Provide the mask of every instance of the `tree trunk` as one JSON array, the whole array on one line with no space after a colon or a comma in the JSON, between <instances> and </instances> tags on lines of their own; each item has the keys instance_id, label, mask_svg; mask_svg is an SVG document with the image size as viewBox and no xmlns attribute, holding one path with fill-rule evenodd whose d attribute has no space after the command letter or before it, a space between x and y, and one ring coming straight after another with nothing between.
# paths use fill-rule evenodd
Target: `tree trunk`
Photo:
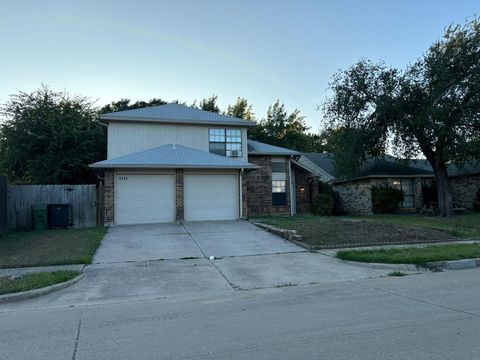
<instances>
[{"instance_id":1,"label":"tree trunk","mask_svg":"<svg viewBox=\"0 0 480 360\"><path fill-rule=\"evenodd\" d=\"M429 160L432 166L436 183L439 203L439 209L442 217L447 217L453 216L453 193L452 189L448 175L447 167L445 163L438 154L435 154L433 161Z\"/></svg>"}]
</instances>

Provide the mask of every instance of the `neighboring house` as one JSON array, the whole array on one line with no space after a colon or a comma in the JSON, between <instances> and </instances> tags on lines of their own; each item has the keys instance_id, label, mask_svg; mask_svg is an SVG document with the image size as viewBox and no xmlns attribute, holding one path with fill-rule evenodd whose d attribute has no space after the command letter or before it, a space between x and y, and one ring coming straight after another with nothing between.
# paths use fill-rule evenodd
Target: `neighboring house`
<instances>
[{"instance_id":1,"label":"neighboring house","mask_svg":"<svg viewBox=\"0 0 480 360\"><path fill-rule=\"evenodd\" d=\"M101 115L99 119L108 125L108 144L107 159L90 166L105 170L105 222L112 224L131 224L165 222L180 220L192 221L199 220L225 220L265 214L292 214L309 211L313 192L309 183L316 183L316 177L295 161L302 155L291 150L247 140L247 132L254 122L174 104L123 111Z\"/></svg>"},{"instance_id":2,"label":"neighboring house","mask_svg":"<svg viewBox=\"0 0 480 360\"><path fill-rule=\"evenodd\" d=\"M389 186L401 189L404 193L404 200L400 205L401 209L411 210L436 206L436 193L432 168L427 161L418 159L408 162L403 161L388 155L382 158L371 158L362 166L358 175L352 178L336 178L335 173L335 168L332 154L325 153L304 153L304 157L331 176L329 181L340 196L344 210L349 213L364 214L372 214L371 193L371 186ZM461 208L471 208L476 191L480 189L480 163L473 162L460 167L451 164L448 169L453 189L455 206Z\"/></svg>"}]
</instances>

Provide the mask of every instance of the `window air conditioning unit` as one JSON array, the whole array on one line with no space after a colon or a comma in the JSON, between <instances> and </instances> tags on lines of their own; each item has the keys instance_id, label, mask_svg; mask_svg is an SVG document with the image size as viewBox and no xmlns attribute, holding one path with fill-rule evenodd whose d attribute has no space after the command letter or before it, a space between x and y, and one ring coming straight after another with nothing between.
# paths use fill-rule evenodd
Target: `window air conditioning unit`
<instances>
[{"instance_id":1,"label":"window air conditioning unit","mask_svg":"<svg viewBox=\"0 0 480 360\"><path fill-rule=\"evenodd\" d=\"M231 157L239 157L239 151L237 150L232 150L231 153Z\"/></svg>"}]
</instances>

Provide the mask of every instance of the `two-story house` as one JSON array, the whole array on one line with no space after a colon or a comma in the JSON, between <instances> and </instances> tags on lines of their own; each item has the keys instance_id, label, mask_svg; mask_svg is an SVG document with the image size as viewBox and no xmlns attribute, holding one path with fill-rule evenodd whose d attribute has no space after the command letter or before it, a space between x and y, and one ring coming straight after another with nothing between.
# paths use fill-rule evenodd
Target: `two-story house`
<instances>
[{"instance_id":1,"label":"two-story house","mask_svg":"<svg viewBox=\"0 0 480 360\"><path fill-rule=\"evenodd\" d=\"M316 177L295 160L301 155L295 151L247 140L247 129L254 126L254 122L192 108L177 104L168 104L159 106L123 111L101 115L100 120L108 125L108 144L107 159L90 166L105 169L105 222L112 224L135 224L177 221L218 220L235 219L264 214L295 214L297 210L308 211L312 196L311 183L316 181Z\"/></svg>"}]
</instances>

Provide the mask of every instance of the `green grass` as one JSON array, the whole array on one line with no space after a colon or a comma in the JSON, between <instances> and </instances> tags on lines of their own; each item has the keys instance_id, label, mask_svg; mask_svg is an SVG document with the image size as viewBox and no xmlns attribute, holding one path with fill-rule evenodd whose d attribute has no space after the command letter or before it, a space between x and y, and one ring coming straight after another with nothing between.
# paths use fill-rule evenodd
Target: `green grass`
<instances>
[{"instance_id":1,"label":"green grass","mask_svg":"<svg viewBox=\"0 0 480 360\"><path fill-rule=\"evenodd\" d=\"M37 289L70 280L79 275L79 271L56 271L54 272L46 272L26 274L20 277L13 279L9 277L0 277L0 295L11 293L15 293L30 290Z\"/></svg>"},{"instance_id":2,"label":"green grass","mask_svg":"<svg viewBox=\"0 0 480 360\"><path fill-rule=\"evenodd\" d=\"M106 228L91 228L89 229L52 230L33 232L19 232L6 235L0 237L0 268L8 268L38 266L73 264L90 264L94 254L106 232Z\"/></svg>"},{"instance_id":3,"label":"green grass","mask_svg":"<svg viewBox=\"0 0 480 360\"><path fill-rule=\"evenodd\" d=\"M414 243L455 240L455 236L444 231L427 227L417 226L413 216L403 215L407 219L402 222L388 222L386 217L381 216L359 217L324 217L309 215L299 216L282 216L260 217L256 220L282 228L294 230L304 237L302 242L317 249L328 247L357 246L402 243Z\"/></svg>"},{"instance_id":4,"label":"green grass","mask_svg":"<svg viewBox=\"0 0 480 360\"><path fill-rule=\"evenodd\" d=\"M345 218L360 220L372 221L391 224L407 225L442 231L460 238L473 238L480 237L480 213L460 214L449 218L443 218L439 216L431 216L415 214L400 214L386 215L364 216L355 216L347 217Z\"/></svg>"},{"instance_id":5,"label":"green grass","mask_svg":"<svg viewBox=\"0 0 480 360\"><path fill-rule=\"evenodd\" d=\"M351 250L339 251L336 256L343 260L372 263L410 264L414 264L418 266L422 266L428 262L466 259L471 258L480 258L480 243L473 244L459 244L431 246L420 248L415 248L411 247L405 248L367 250Z\"/></svg>"}]
</instances>

